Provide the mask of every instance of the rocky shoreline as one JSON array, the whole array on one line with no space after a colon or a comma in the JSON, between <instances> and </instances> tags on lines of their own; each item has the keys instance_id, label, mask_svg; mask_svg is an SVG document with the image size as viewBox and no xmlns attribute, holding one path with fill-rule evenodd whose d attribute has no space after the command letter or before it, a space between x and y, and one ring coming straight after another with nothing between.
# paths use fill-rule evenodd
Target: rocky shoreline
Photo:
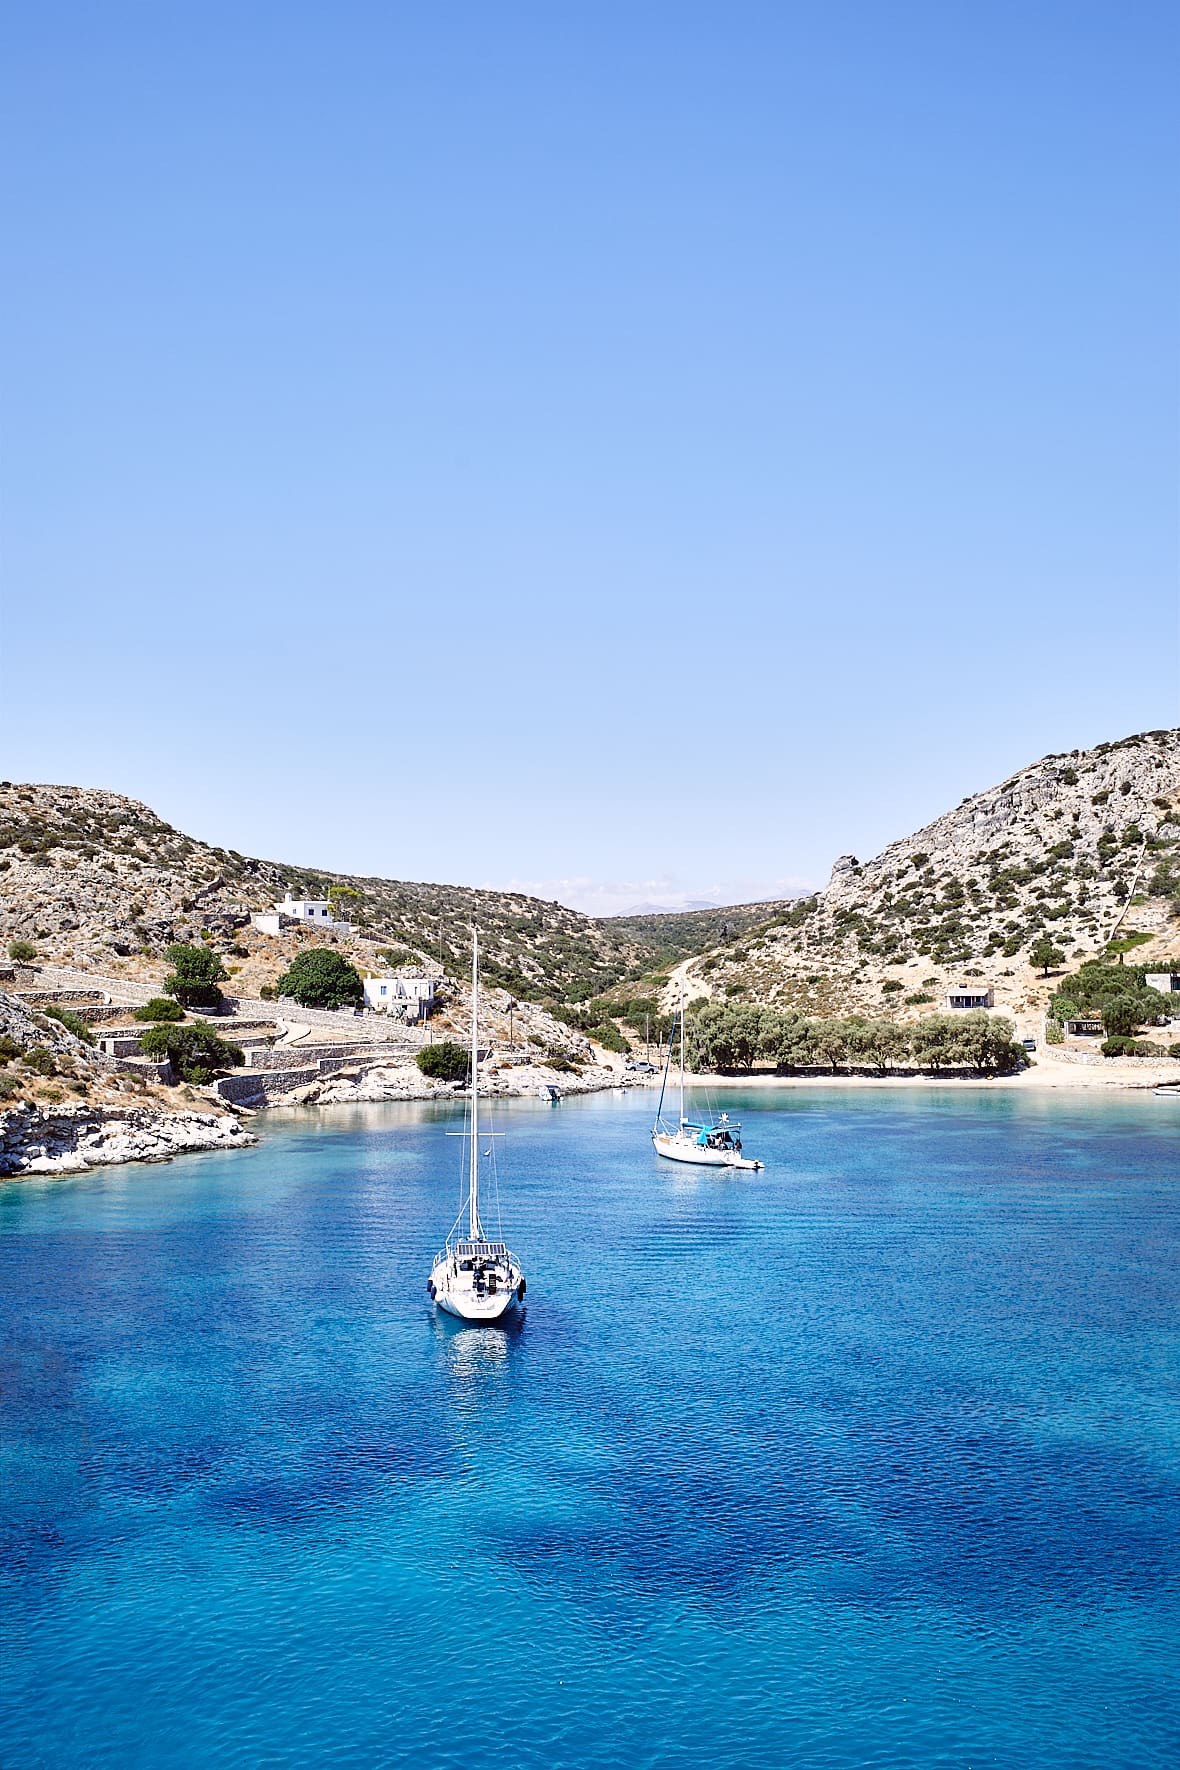
<instances>
[{"instance_id":1,"label":"rocky shoreline","mask_svg":"<svg viewBox=\"0 0 1180 1770\"><path fill-rule=\"evenodd\" d=\"M109 1107L82 1103L52 1107L23 1103L0 1112L0 1177L78 1174L92 1168L136 1161L163 1161L182 1153L247 1147L259 1141L231 1114L194 1111L162 1112L143 1107Z\"/></svg>"}]
</instances>

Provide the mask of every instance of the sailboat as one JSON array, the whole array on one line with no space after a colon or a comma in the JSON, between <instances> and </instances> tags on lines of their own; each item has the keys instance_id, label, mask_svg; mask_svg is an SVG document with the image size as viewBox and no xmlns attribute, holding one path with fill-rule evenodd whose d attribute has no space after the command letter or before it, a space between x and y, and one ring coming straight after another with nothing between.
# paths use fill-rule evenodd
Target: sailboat
<instances>
[{"instance_id":1,"label":"sailboat","mask_svg":"<svg viewBox=\"0 0 1180 1770\"><path fill-rule=\"evenodd\" d=\"M664 1123L663 1111L676 1027L670 1034L652 1139L656 1152L668 1159L690 1164L744 1170L757 1170L763 1167L762 1161L743 1156L740 1123L730 1119L726 1112L700 1121L689 1120L685 1114L685 1024L684 991L682 978L678 1018L680 1051L679 1076L679 1116L675 1127L671 1129Z\"/></svg>"},{"instance_id":2,"label":"sailboat","mask_svg":"<svg viewBox=\"0 0 1180 1770\"><path fill-rule=\"evenodd\" d=\"M489 1324L501 1320L523 1300L527 1286L518 1261L502 1240L488 1239L482 1226L479 1207L478 985L478 934L473 929L471 1052L470 1057L470 1120L469 1135L468 1191L443 1249L436 1255L426 1287L437 1308L466 1321Z\"/></svg>"}]
</instances>

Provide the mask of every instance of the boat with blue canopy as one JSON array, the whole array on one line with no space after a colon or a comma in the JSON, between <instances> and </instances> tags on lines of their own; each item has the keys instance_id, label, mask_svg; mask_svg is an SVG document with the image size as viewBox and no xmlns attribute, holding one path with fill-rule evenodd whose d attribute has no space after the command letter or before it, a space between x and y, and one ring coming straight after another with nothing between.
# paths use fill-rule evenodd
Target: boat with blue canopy
<instances>
[{"instance_id":1,"label":"boat with blue canopy","mask_svg":"<svg viewBox=\"0 0 1180 1770\"><path fill-rule=\"evenodd\" d=\"M688 1119L685 1110L685 1005L682 979L677 1019L679 1034L679 1113L676 1122L670 1126L665 1120L664 1107L673 1048L677 1038L677 1022L673 1023L669 1039L652 1139L656 1152L667 1159L689 1164L743 1170L757 1170L763 1167L762 1161L744 1155L739 1122L722 1113L698 1119Z\"/></svg>"}]
</instances>

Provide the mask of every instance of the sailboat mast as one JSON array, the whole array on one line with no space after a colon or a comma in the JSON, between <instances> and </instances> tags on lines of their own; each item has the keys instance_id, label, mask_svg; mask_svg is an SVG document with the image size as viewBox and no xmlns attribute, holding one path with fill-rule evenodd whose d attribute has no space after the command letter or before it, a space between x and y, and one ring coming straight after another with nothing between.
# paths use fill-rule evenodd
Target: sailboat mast
<instances>
[{"instance_id":1,"label":"sailboat mast","mask_svg":"<svg viewBox=\"0 0 1180 1770\"><path fill-rule=\"evenodd\" d=\"M470 1062L471 1080L471 1130L469 1198L469 1232L472 1240L480 1239L481 1233L478 1208L478 952L478 931L473 927L471 1050Z\"/></svg>"},{"instance_id":2,"label":"sailboat mast","mask_svg":"<svg viewBox=\"0 0 1180 1770\"><path fill-rule=\"evenodd\" d=\"M684 981L682 973L680 981L680 1121L682 1126L685 1120L684 1103L685 1071L685 1035L684 1012Z\"/></svg>"}]
</instances>

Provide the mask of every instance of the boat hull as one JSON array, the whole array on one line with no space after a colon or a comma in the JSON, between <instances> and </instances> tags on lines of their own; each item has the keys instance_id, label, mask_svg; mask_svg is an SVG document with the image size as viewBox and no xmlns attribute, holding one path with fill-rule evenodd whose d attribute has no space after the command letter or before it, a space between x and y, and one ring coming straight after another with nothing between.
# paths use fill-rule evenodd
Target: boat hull
<instances>
[{"instance_id":1,"label":"boat hull","mask_svg":"<svg viewBox=\"0 0 1180 1770\"><path fill-rule=\"evenodd\" d=\"M746 1171L760 1170L763 1165L760 1161L745 1157L735 1151L712 1149L701 1146L693 1139L655 1133L653 1137L653 1145L657 1153L666 1159L687 1164Z\"/></svg>"},{"instance_id":2,"label":"boat hull","mask_svg":"<svg viewBox=\"0 0 1180 1770\"><path fill-rule=\"evenodd\" d=\"M473 1298L461 1296L437 1296L434 1303L438 1309L454 1318L470 1323L492 1325L503 1320L518 1308L519 1300L516 1292L510 1292L505 1303L500 1297L482 1302Z\"/></svg>"},{"instance_id":3,"label":"boat hull","mask_svg":"<svg viewBox=\"0 0 1180 1770\"><path fill-rule=\"evenodd\" d=\"M451 1259L440 1259L432 1269L428 1286L431 1297L437 1308L458 1319L471 1323L492 1324L503 1319L519 1306L524 1279L514 1263L507 1274L498 1273L496 1290L491 1290L486 1283L477 1287L471 1271L462 1269Z\"/></svg>"}]
</instances>

